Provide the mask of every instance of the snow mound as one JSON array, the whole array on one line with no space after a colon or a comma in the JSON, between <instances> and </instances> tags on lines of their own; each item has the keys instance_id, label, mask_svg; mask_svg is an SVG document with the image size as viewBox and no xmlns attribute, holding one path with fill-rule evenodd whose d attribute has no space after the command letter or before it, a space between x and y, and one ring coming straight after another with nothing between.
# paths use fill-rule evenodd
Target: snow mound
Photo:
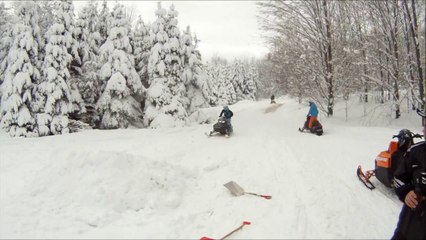
<instances>
[{"instance_id":1,"label":"snow mound","mask_svg":"<svg viewBox=\"0 0 426 240\"><path fill-rule=\"evenodd\" d=\"M185 177L191 177L182 167L170 165L166 162L153 161L142 156L138 156L122 152L112 152L103 151L94 153L87 152L71 153L68 158L62 160L66 162L51 162L49 169L45 169L43 175L29 186L31 194L38 201L33 203L35 208L41 202L49 202L50 207L42 210L61 212L93 227L105 226L123 213L130 211L147 211L154 212L160 209L177 209L181 203L186 187Z\"/></svg>"}]
</instances>

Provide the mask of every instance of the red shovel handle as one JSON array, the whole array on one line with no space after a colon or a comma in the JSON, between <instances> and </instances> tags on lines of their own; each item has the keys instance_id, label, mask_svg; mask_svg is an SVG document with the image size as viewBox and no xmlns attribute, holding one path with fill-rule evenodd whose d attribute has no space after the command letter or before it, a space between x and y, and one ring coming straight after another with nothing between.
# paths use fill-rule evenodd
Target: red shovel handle
<instances>
[{"instance_id":1,"label":"red shovel handle","mask_svg":"<svg viewBox=\"0 0 426 240\"><path fill-rule=\"evenodd\" d=\"M271 199L272 197L273 196L265 195L259 195L262 197L266 199Z\"/></svg>"},{"instance_id":2,"label":"red shovel handle","mask_svg":"<svg viewBox=\"0 0 426 240\"><path fill-rule=\"evenodd\" d=\"M237 231L242 229L245 225L249 225L252 223L248 221L243 221L242 225L241 225L237 228L231 232L227 234L227 235L222 238L221 239L221 240L224 239L228 237ZM216 240L208 237L203 236L205 237L200 238L200 240Z\"/></svg>"}]
</instances>

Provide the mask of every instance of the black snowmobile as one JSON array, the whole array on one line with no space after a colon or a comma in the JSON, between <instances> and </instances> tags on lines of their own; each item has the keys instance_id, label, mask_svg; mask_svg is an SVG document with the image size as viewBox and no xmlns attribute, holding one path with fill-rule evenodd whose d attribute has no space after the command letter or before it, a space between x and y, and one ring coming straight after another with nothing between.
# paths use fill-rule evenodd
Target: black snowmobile
<instances>
[{"instance_id":1,"label":"black snowmobile","mask_svg":"<svg viewBox=\"0 0 426 240\"><path fill-rule=\"evenodd\" d=\"M358 166L357 171L357 176L366 187L372 190L376 188L370 180L370 178L374 176L384 185L389 188L395 187L393 181L394 173L400 163L404 159L403 157L407 151L414 142L413 138L421 138L424 136L419 134L415 134L407 129L401 129L397 135L393 135L393 138L398 138L398 141L394 141L392 140L389 144L388 150L383 151L378 154L375 159L375 166L374 170L368 170L363 173L361 165Z\"/></svg>"},{"instance_id":2,"label":"black snowmobile","mask_svg":"<svg viewBox=\"0 0 426 240\"><path fill-rule=\"evenodd\" d=\"M310 132L319 136L321 136L323 133L323 128L321 124L318 120L314 120L312 124L312 128L309 128L309 126L310 116L307 116L307 118L304 124L303 128L299 128L299 131L302 132L305 130L309 130Z\"/></svg>"},{"instance_id":3,"label":"black snowmobile","mask_svg":"<svg viewBox=\"0 0 426 240\"><path fill-rule=\"evenodd\" d=\"M217 122L213 126L213 131L209 131L211 132L207 135L210 136L211 136L219 134L223 135L228 136L232 133L232 126L226 122L225 117L220 117Z\"/></svg>"}]
</instances>

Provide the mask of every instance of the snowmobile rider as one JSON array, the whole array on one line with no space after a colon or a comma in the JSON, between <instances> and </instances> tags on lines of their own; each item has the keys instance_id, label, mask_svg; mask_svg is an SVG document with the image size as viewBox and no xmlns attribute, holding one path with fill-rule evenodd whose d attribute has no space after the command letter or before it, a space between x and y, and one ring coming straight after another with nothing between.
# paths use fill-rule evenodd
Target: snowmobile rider
<instances>
[{"instance_id":1,"label":"snowmobile rider","mask_svg":"<svg viewBox=\"0 0 426 240\"><path fill-rule=\"evenodd\" d=\"M220 114L219 117L223 117L221 116L223 115L228 126L230 134L232 131L233 133L233 128L231 122L231 118L233 117L233 113L229 108L229 107L225 105L223 108L223 109Z\"/></svg>"},{"instance_id":2,"label":"snowmobile rider","mask_svg":"<svg viewBox=\"0 0 426 240\"><path fill-rule=\"evenodd\" d=\"M407 239L426 239L426 202L425 198L426 194L426 141L422 141L411 146L408 150L404 157L403 162L400 163L394 175L395 191L399 198L404 204L400 213L398 222L392 238L394 240ZM417 110L418 114L422 117L423 123L423 134L426 135L426 114L424 110L423 111Z\"/></svg>"},{"instance_id":3,"label":"snowmobile rider","mask_svg":"<svg viewBox=\"0 0 426 240\"><path fill-rule=\"evenodd\" d=\"M394 136L398 138L398 147L396 151L392 153L391 158L391 168L393 173L394 173L399 165L400 161L404 159L403 158L405 154L408 150L414 143L413 138L414 137L411 131L407 129L403 129L399 131L398 135Z\"/></svg>"},{"instance_id":4,"label":"snowmobile rider","mask_svg":"<svg viewBox=\"0 0 426 240\"><path fill-rule=\"evenodd\" d=\"M273 95L272 94L270 100L271 98L271 104L275 104L276 103L275 100L275 96Z\"/></svg>"},{"instance_id":5,"label":"snowmobile rider","mask_svg":"<svg viewBox=\"0 0 426 240\"><path fill-rule=\"evenodd\" d=\"M311 129L314 121L317 120L318 112L318 111L317 107L315 103L311 101L309 101L309 107L310 107L307 115L307 119L305 123L303 128L298 130L302 131L305 129Z\"/></svg>"},{"instance_id":6,"label":"snowmobile rider","mask_svg":"<svg viewBox=\"0 0 426 240\"><path fill-rule=\"evenodd\" d=\"M309 105L310 107L309 111L307 115L309 118L308 128L310 129L312 128L312 124L316 119L317 121L318 111L317 107L315 103L311 101L309 101Z\"/></svg>"}]
</instances>

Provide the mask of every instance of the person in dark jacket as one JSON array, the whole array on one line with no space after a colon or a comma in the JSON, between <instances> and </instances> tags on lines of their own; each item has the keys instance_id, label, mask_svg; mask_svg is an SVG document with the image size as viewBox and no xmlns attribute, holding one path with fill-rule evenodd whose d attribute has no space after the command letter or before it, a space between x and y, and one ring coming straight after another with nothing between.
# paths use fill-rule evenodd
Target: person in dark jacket
<instances>
[{"instance_id":1,"label":"person in dark jacket","mask_svg":"<svg viewBox=\"0 0 426 240\"><path fill-rule=\"evenodd\" d=\"M276 103L275 100L275 96L273 95L271 95L271 104L275 104Z\"/></svg>"},{"instance_id":2,"label":"person in dark jacket","mask_svg":"<svg viewBox=\"0 0 426 240\"><path fill-rule=\"evenodd\" d=\"M413 138L414 137L411 131L407 129L401 129L396 137L398 138L398 147L396 151L392 153L391 158L391 167L392 173L394 173L399 165L400 161L404 161L403 160L405 154L408 150L414 143Z\"/></svg>"},{"instance_id":3,"label":"person in dark jacket","mask_svg":"<svg viewBox=\"0 0 426 240\"><path fill-rule=\"evenodd\" d=\"M426 239L426 202L425 198L426 194L426 141L423 141L411 146L405 155L403 160L399 165L394 175L395 191L399 198L404 204L400 213L398 222L392 238L393 240L418 239ZM417 110L423 121L423 134L426 135L426 117L425 112Z\"/></svg>"},{"instance_id":4,"label":"person in dark jacket","mask_svg":"<svg viewBox=\"0 0 426 240\"><path fill-rule=\"evenodd\" d=\"M232 133L233 132L233 128L231 122L231 118L233 117L233 113L229 108L228 106L224 106L223 109L220 114L219 117L222 117L222 115L224 116L226 123L227 121L228 127L228 133Z\"/></svg>"}]
</instances>

